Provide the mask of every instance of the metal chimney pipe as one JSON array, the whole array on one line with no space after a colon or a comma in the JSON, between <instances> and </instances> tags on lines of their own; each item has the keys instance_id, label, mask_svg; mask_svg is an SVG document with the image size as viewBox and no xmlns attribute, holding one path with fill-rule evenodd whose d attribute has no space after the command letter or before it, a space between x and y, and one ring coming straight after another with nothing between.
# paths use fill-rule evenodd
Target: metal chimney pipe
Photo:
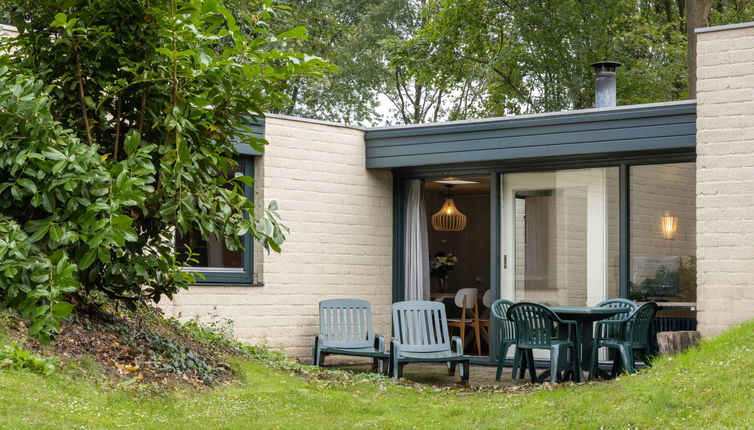
<instances>
[{"instance_id":1,"label":"metal chimney pipe","mask_svg":"<svg viewBox=\"0 0 754 430\"><path fill-rule=\"evenodd\" d=\"M595 107L599 108L616 107L616 71L617 67L621 66L621 63L609 61L604 61L591 64L595 71L595 83L596 87L595 96Z\"/></svg>"}]
</instances>

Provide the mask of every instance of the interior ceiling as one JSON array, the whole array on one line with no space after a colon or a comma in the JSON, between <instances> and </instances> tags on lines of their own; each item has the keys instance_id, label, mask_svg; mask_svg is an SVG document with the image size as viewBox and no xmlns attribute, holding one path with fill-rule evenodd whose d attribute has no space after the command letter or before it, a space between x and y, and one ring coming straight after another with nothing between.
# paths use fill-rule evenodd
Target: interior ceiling
<instances>
[{"instance_id":1,"label":"interior ceiling","mask_svg":"<svg viewBox=\"0 0 754 430\"><path fill-rule=\"evenodd\" d=\"M475 192L490 192L490 176L470 177L453 177L441 177L429 178L425 180L425 190L432 192L447 192L446 184L435 183L434 180L443 180L458 179L478 182L473 184L464 184L454 185L452 189L452 193Z\"/></svg>"}]
</instances>

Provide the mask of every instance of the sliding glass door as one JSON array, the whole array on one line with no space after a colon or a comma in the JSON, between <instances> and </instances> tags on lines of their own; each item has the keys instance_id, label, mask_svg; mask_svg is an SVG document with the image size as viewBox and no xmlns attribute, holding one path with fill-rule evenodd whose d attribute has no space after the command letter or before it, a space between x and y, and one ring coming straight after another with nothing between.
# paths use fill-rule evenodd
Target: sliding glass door
<instances>
[{"instance_id":1,"label":"sliding glass door","mask_svg":"<svg viewBox=\"0 0 754 430\"><path fill-rule=\"evenodd\" d=\"M555 306L580 306L593 305L606 298L619 296L619 212L618 167L503 174L501 189L502 257L501 268L502 282L501 297L516 301L532 301Z\"/></svg>"},{"instance_id":2,"label":"sliding glass door","mask_svg":"<svg viewBox=\"0 0 754 430\"><path fill-rule=\"evenodd\" d=\"M477 288L479 297L502 298L514 301L531 301L553 306L592 306L607 298L626 297L640 302L652 300L661 302L659 317L667 318L667 329L693 329L695 321L696 260L695 255L695 163L633 165L517 173L495 173L465 177L424 177L425 231L429 247L415 261L424 261L451 253L458 258L451 271L420 269L430 280L429 299L447 301L449 316L460 309L454 302L455 293L462 288ZM433 227L432 219L451 197L457 209L468 220L458 231ZM495 350L495 338L483 339L482 354ZM484 301L479 301L480 313L487 312ZM401 299L406 298L405 289L395 295ZM476 345L470 342L471 353L477 353Z\"/></svg>"}]
</instances>

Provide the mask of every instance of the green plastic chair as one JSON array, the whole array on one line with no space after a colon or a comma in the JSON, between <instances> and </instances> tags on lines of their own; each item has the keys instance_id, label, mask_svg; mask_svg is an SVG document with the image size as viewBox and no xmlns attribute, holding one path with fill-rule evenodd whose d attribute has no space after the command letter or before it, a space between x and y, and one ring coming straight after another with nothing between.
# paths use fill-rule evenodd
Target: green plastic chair
<instances>
[{"instance_id":1,"label":"green plastic chair","mask_svg":"<svg viewBox=\"0 0 754 430\"><path fill-rule=\"evenodd\" d=\"M601 346L617 350L620 356L620 362L617 353L614 359L611 377L616 377L622 361L622 368L628 373L633 373L635 369L634 352L639 352L646 364L651 348L650 333L652 320L657 310L657 303L649 302L635 309L627 318L616 320L605 320L596 322L595 333L609 333L611 337L603 339L595 339L592 345L592 355L590 365L589 378L593 379L597 366L597 351ZM604 326L612 326L609 330Z\"/></svg>"},{"instance_id":2,"label":"green plastic chair","mask_svg":"<svg viewBox=\"0 0 754 430\"><path fill-rule=\"evenodd\" d=\"M507 311L514 302L504 299L499 299L492 303L491 308L493 316L496 320L498 329L498 357L496 375L496 381L500 381L508 349L512 346L516 344L516 332L514 323L507 318ZM526 366L525 355L524 362L521 366L521 378ZM515 371L512 376L515 376Z\"/></svg>"},{"instance_id":3,"label":"green plastic chair","mask_svg":"<svg viewBox=\"0 0 754 430\"><path fill-rule=\"evenodd\" d=\"M613 308L627 308L628 310L600 321L623 320L629 317L631 313L638 308L638 305L634 302L628 299L618 298L614 298L605 300L597 304L596 307ZM620 331L620 325L612 324L604 324L595 326L594 340L619 339Z\"/></svg>"},{"instance_id":4,"label":"green plastic chair","mask_svg":"<svg viewBox=\"0 0 754 430\"><path fill-rule=\"evenodd\" d=\"M390 353L390 374L396 378L402 377L405 363L440 362L447 363L449 377L454 375L457 362L461 364L461 378L463 383L468 383L469 377L469 356L463 355L463 347L460 337L456 336L450 338L444 303L428 301L405 301L392 304L393 322L393 336Z\"/></svg>"},{"instance_id":5,"label":"green plastic chair","mask_svg":"<svg viewBox=\"0 0 754 430\"><path fill-rule=\"evenodd\" d=\"M315 343L313 349L313 364L317 366L324 366L325 356L330 354L356 356L372 357L373 361L372 370L383 373L387 371L386 361L390 358L384 347L384 337L373 333L372 325L371 306L368 301L355 299L332 299L319 302L319 333L315 338Z\"/></svg>"},{"instance_id":6,"label":"green plastic chair","mask_svg":"<svg viewBox=\"0 0 754 430\"><path fill-rule=\"evenodd\" d=\"M621 327L619 324L603 324L601 325L596 325L595 328L593 339L586 347L592 351L592 356L597 355L598 348L594 346L598 341L619 340ZM631 312L638 308L637 304L631 300L622 298L613 298L602 301L596 304L596 307L617 308L627 308L627 312L621 312L601 321L620 320L624 320L630 316ZM602 371L598 368L594 370L598 374ZM590 374L590 379L592 378L592 374Z\"/></svg>"},{"instance_id":7,"label":"green plastic chair","mask_svg":"<svg viewBox=\"0 0 754 430\"><path fill-rule=\"evenodd\" d=\"M550 351L551 359L551 381L556 383L561 370L573 371L579 381L580 369L580 352L577 346L580 345L580 336L577 322L572 320L564 320L558 317L552 310L540 304L528 302L520 302L509 306L506 317L513 322L516 330L516 349L513 366L513 380L521 361L521 355L525 353L532 383L537 381L535 370L533 353L533 349L545 349ZM568 339L557 339L555 324L568 327ZM568 361L568 349L572 351L572 361Z\"/></svg>"}]
</instances>

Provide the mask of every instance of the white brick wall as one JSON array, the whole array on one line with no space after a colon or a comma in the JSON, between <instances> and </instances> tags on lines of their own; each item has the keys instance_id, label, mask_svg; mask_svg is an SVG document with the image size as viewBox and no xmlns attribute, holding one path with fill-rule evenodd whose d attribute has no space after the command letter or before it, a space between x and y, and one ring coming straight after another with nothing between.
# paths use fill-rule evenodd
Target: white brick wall
<instances>
[{"instance_id":1,"label":"white brick wall","mask_svg":"<svg viewBox=\"0 0 754 430\"><path fill-rule=\"evenodd\" d=\"M697 196L698 312L699 328L704 336L709 336L739 322L754 318L754 25L745 28L727 29L698 33L697 134Z\"/></svg>"},{"instance_id":2,"label":"white brick wall","mask_svg":"<svg viewBox=\"0 0 754 430\"><path fill-rule=\"evenodd\" d=\"M270 144L264 155L255 161L258 197L265 205L272 200L278 201L280 215L290 231L281 253L266 255L258 245L255 250L255 270L264 287L195 287L177 296L167 312L187 318L212 312L233 319L239 340L255 343L265 342L274 347L281 346L292 356L309 358L318 323L318 302L323 299L348 297L366 299L372 303L375 332L390 335L392 232L392 179L389 171L366 170L363 131L347 127L271 116L266 120L265 135Z\"/></svg>"},{"instance_id":3,"label":"white brick wall","mask_svg":"<svg viewBox=\"0 0 754 430\"><path fill-rule=\"evenodd\" d=\"M16 28L12 26L8 25L0 24L0 37L14 37L18 35L18 32Z\"/></svg>"}]
</instances>

